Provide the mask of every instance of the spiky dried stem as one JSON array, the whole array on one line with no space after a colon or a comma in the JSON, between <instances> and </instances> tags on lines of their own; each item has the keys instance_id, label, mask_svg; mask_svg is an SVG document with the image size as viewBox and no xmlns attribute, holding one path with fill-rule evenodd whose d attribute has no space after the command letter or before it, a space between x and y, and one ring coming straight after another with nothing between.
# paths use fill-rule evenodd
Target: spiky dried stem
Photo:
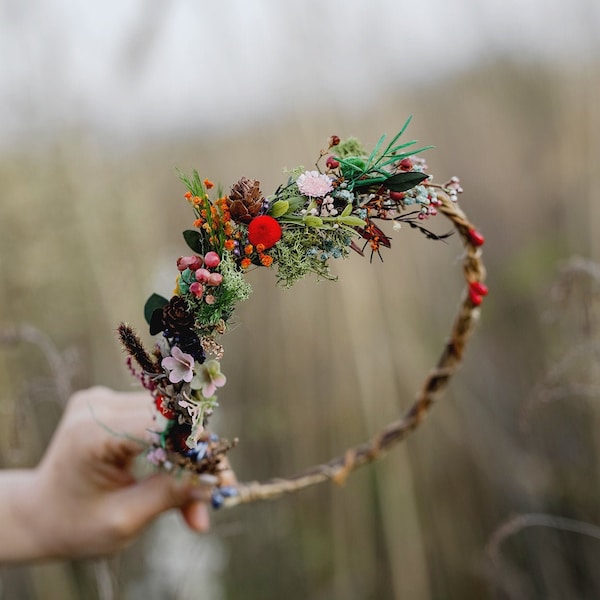
<instances>
[{"instance_id":1,"label":"spiky dried stem","mask_svg":"<svg viewBox=\"0 0 600 600\"><path fill-rule=\"evenodd\" d=\"M122 322L117 329L120 340L125 349L137 362L144 371L148 373L162 373L162 369L160 365L150 357L143 344L131 326Z\"/></svg>"},{"instance_id":2,"label":"spiky dried stem","mask_svg":"<svg viewBox=\"0 0 600 600\"><path fill-rule=\"evenodd\" d=\"M379 459L416 429L445 390L452 376L460 365L465 347L478 319L480 311L478 306L473 303L468 292L470 283L484 281L485 269L481 257L481 248L473 243L473 236L469 234L475 229L459 206L442 193L437 193L443 204L438 208L453 224L464 244L463 273L467 285L454 320L450 336L436 364L427 377L416 400L406 413L398 420L389 424L376 434L370 441L349 449L342 455L326 463L314 466L296 475L286 478L273 479L263 482L247 482L238 484L238 495L225 500L224 506L228 507L260 500L274 499L284 494L298 491L304 488L329 480L342 484L350 474L359 467Z\"/></svg>"}]
</instances>

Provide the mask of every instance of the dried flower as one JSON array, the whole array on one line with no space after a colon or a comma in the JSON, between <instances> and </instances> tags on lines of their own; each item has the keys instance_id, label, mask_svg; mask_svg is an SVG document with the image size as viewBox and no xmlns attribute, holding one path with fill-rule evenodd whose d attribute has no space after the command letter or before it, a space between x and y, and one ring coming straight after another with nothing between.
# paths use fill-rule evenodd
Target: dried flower
<instances>
[{"instance_id":1,"label":"dried flower","mask_svg":"<svg viewBox=\"0 0 600 600\"><path fill-rule=\"evenodd\" d=\"M220 363L216 360L213 359L206 362L191 381L191 385L192 389L200 389L202 394L206 398L211 398L219 387L223 387L226 383L226 377L220 372Z\"/></svg>"},{"instance_id":2,"label":"dried flower","mask_svg":"<svg viewBox=\"0 0 600 600\"><path fill-rule=\"evenodd\" d=\"M191 382L194 375L193 369L194 365L194 357L185 353L176 346L171 347L171 356L163 358L161 365L169 371L169 381L172 383L178 383L182 381Z\"/></svg>"},{"instance_id":3,"label":"dried flower","mask_svg":"<svg viewBox=\"0 0 600 600\"><path fill-rule=\"evenodd\" d=\"M271 266L273 262L273 258L270 256L265 254L261 254L260 257L261 264L266 267L270 267Z\"/></svg>"},{"instance_id":4,"label":"dried flower","mask_svg":"<svg viewBox=\"0 0 600 600\"><path fill-rule=\"evenodd\" d=\"M333 189L332 181L328 175L319 173L318 171L306 171L298 177L296 183L300 192L304 195L310 197L322 197L330 193Z\"/></svg>"}]
</instances>

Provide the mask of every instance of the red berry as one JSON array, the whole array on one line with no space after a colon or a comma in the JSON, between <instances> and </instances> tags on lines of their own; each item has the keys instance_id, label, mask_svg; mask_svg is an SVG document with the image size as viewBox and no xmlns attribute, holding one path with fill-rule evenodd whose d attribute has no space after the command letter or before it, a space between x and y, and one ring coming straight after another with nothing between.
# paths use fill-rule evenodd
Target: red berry
<instances>
[{"instance_id":1,"label":"red berry","mask_svg":"<svg viewBox=\"0 0 600 600\"><path fill-rule=\"evenodd\" d=\"M157 395L155 399L155 404L158 411L166 418L170 420L175 418L176 415L174 411L166 407L165 398L161 395Z\"/></svg>"},{"instance_id":2,"label":"red berry","mask_svg":"<svg viewBox=\"0 0 600 600\"><path fill-rule=\"evenodd\" d=\"M405 196L405 192L390 191L389 193L390 199L395 201L399 201L403 200Z\"/></svg>"},{"instance_id":3,"label":"red berry","mask_svg":"<svg viewBox=\"0 0 600 600\"><path fill-rule=\"evenodd\" d=\"M407 171L411 170L413 166L413 161L409 158L405 158L400 161L399 165L400 169Z\"/></svg>"},{"instance_id":4,"label":"red berry","mask_svg":"<svg viewBox=\"0 0 600 600\"><path fill-rule=\"evenodd\" d=\"M213 251L209 251L204 258L204 262L208 268L216 268L220 264L221 260L218 254Z\"/></svg>"},{"instance_id":5,"label":"red berry","mask_svg":"<svg viewBox=\"0 0 600 600\"><path fill-rule=\"evenodd\" d=\"M329 147L331 147L339 145L340 141L340 138L336 135L332 135L329 139Z\"/></svg>"},{"instance_id":6,"label":"red berry","mask_svg":"<svg viewBox=\"0 0 600 600\"><path fill-rule=\"evenodd\" d=\"M219 273L211 273L209 276L208 281L208 285L213 286L219 286L222 282L223 280L223 276Z\"/></svg>"},{"instance_id":7,"label":"red berry","mask_svg":"<svg viewBox=\"0 0 600 600\"><path fill-rule=\"evenodd\" d=\"M203 268L199 268L201 269L196 270L195 275L197 281L201 283L206 283L209 279L211 272L207 269Z\"/></svg>"},{"instance_id":8,"label":"red berry","mask_svg":"<svg viewBox=\"0 0 600 600\"><path fill-rule=\"evenodd\" d=\"M276 219L267 215L259 215L252 220L248 226L248 239L251 244L255 246L262 244L265 249L271 248L281 239L282 231L280 226Z\"/></svg>"},{"instance_id":9,"label":"red berry","mask_svg":"<svg viewBox=\"0 0 600 600\"><path fill-rule=\"evenodd\" d=\"M336 158L332 156L328 156L326 160L326 167L329 169L334 169L338 168L340 163L339 162Z\"/></svg>"},{"instance_id":10,"label":"red berry","mask_svg":"<svg viewBox=\"0 0 600 600\"><path fill-rule=\"evenodd\" d=\"M477 247L482 246L485 242L485 238L480 232L475 229L468 229L468 236L471 244Z\"/></svg>"},{"instance_id":11,"label":"red berry","mask_svg":"<svg viewBox=\"0 0 600 600\"><path fill-rule=\"evenodd\" d=\"M474 306L478 306L482 303L483 299L483 297L472 289L469 289L469 297Z\"/></svg>"},{"instance_id":12,"label":"red berry","mask_svg":"<svg viewBox=\"0 0 600 600\"><path fill-rule=\"evenodd\" d=\"M482 282L478 281L474 281L469 284L470 290L481 296L486 296L488 293L488 287Z\"/></svg>"},{"instance_id":13,"label":"red berry","mask_svg":"<svg viewBox=\"0 0 600 600\"><path fill-rule=\"evenodd\" d=\"M189 290L195 297L200 298L202 297L204 290L202 284L196 281L197 282L193 282L189 287Z\"/></svg>"}]
</instances>

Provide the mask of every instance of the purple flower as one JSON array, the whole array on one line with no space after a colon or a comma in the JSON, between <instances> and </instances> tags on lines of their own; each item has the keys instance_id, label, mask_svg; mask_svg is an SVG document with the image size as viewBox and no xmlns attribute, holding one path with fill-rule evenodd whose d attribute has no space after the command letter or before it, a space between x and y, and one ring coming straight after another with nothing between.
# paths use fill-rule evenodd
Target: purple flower
<instances>
[{"instance_id":1,"label":"purple flower","mask_svg":"<svg viewBox=\"0 0 600 600\"><path fill-rule=\"evenodd\" d=\"M184 353L177 346L173 346L171 350L171 356L163 358L161 362L162 367L169 371L169 381L172 383L178 383L182 381L189 382L191 381L194 375L193 369L194 365L194 358L189 354Z\"/></svg>"}]
</instances>

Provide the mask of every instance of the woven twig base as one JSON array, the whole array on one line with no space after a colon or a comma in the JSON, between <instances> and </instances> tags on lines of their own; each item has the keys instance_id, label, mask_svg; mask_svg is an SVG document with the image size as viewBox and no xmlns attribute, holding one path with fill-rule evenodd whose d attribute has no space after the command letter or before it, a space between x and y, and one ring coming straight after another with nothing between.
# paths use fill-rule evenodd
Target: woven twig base
<instances>
[{"instance_id":1,"label":"woven twig base","mask_svg":"<svg viewBox=\"0 0 600 600\"><path fill-rule=\"evenodd\" d=\"M311 467L300 473L290 477L273 479L263 482L248 482L237 484L238 495L224 499L224 507L232 507L239 504L275 498L329 480L342 484L349 474L361 466L379 459L418 427L436 400L442 395L461 362L465 347L478 319L481 298L473 295L473 285L482 284L485 277L485 270L481 257L481 245L484 241L457 204L440 192L438 196L443 203L438 209L452 222L464 245L463 271L466 287L455 317L450 335L435 366L426 378L415 402L400 419L389 424L376 434L370 441L349 449L344 454L325 463Z\"/></svg>"}]
</instances>

